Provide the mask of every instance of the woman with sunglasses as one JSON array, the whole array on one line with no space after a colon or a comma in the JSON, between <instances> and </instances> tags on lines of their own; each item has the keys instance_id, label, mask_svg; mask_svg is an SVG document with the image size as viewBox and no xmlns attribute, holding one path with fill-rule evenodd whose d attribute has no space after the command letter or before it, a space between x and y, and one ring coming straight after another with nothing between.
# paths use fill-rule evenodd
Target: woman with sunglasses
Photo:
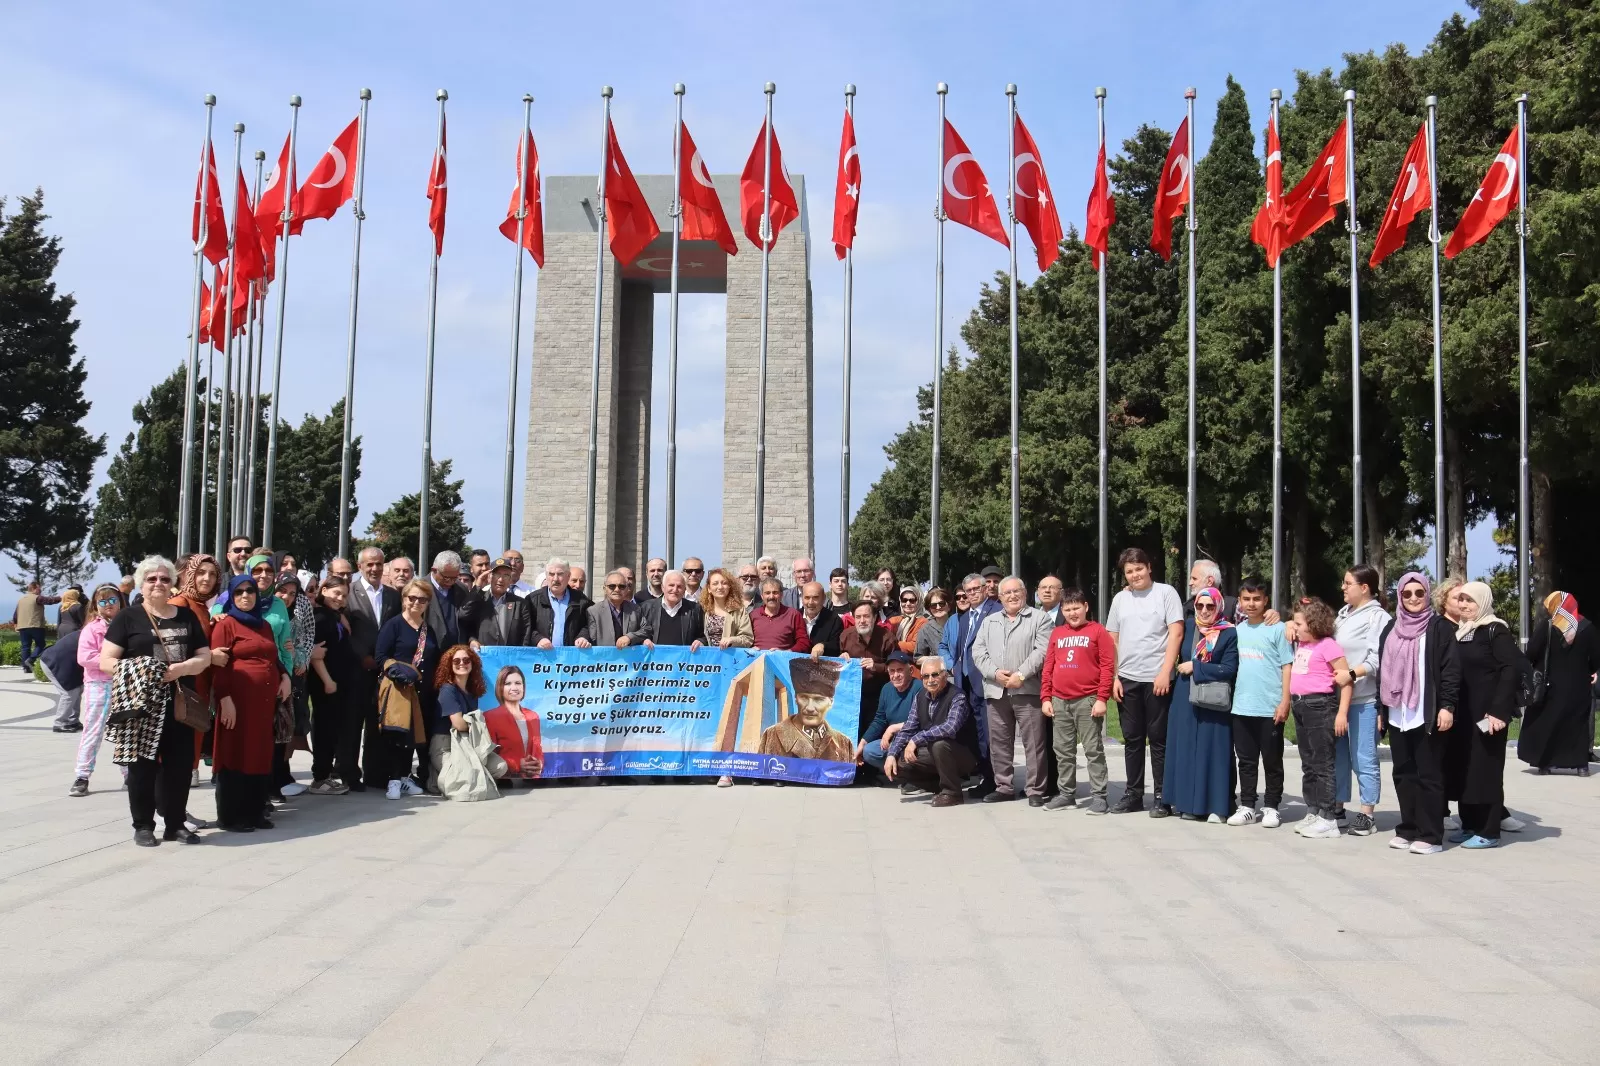
<instances>
[{"instance_id":1,"label":"woman with sunglasses","mask_svg":"<svg viewBox=\"0 0 1600 1066\"><path fill-rule=\"evenodd\" d=\"M144 712L107 728L117 764L128 767L126 779L136 845L147 847L158 846L153 832L158 808L165 824L163 840L193 843L199 839L183 825L194 760L194 730L174 717L174 695L166 683L153 688L142 706L127 709ZM166 665L160 676L163 682L176 681L193 691L196 678L209 668L212 660L201 623L192 610L170 603L175 574L173 563L161 556L150 556L140 563L132 577L143 599L136 609L119 612L106 630L98 661L101 673L114 678L121 659L150 658Z\"/></svg>"},{"instance_id":2,"label":"woman with sunglasses","mask_svg":"<svg viewBox=\"0 0 1600 1066\"><path fill-rule=\"evenodd\" d=\"M923 609L923 598L921 592L914 586L909 585L900 589L899 596L900 615L893 619L897 648L909 655L915 652L918 635L930 619Z\"/></svg>"},{"instance_id":3,"label":"woman with sunglasses","mask_svg":"<svg viewBox=\"0 0 1600 1066\"><path fill-rule=\"evenodd\" d=\"M477 709L478 701L487 692L480 658L467 644L451 646L441 657L432 679L437 689L439 712L434 721L429 742L430 769L429 784L436 788L438 775L450 747L452 733L466 733L469 727L465 716Z\"/></svg>"},{"instance_id":4,"label":"woman with sunglasses","mask_svg":"<svg viewBox=\"0 0 1600 1066\"><path fill-rule=\"evenodd\" d=\"M94 613L81 632L77 649L78 662L84 673L84 687L81 716L83 728L78 745L74 781L69 794L75 797L87 796L89 780L96 766L98 752L105 729L110 700L112 675L100 669L99 659L108 626L125 604L119 588L111 584L101 584L95 588L89 605ZM124 783L127 777L126 767L120 767Z\"/></svg>"},{"instance_id":5,"label":"woman with sunglasses","mask_svg":"<svg viewBox=\"0 0 1600 1066\"><path fill-rule=\"evenodd\" d=\"M953 614L952 597L944 587L935 586L926 593L924 605L928 614L927 623L918 629L912 654L914 663L919 664L925 656L937 655L940 640L945 624Z\"/></svg>"},{"instance_id":6,"label":"woman with sunglasses","mask_svg":"<svg viewBox=\"0 0 1600 1066\"><path fill-rule=\"evenodd\" d=\"M485 712L484 720L491 739L508 768L507 779L499 782L502 787L510 787L515 780L522 779L531 784L542 775L543 757L539 715L522 706L526 687L525 678L519 667L507 664L499 671L495 687L497 706Z\"/></svg>"},{"instance_id":7,"label":"woman with sunglasses","mask_svg":"<svg viewBox=\"0 0 1600 1066\"><path fill-rule=\"evenodd\" d=\"M427 611L433 595L432 585L428 580L412 579L400 589L401 612L383 625L378 634L374 655L382 672L389 673L395 665L409 665L415 676L412 686L417 698L416 711L422 715L422 702L431 699L430 685L439 661L438 645L427 623ZM412 721L410 733L381 727L380 744L389 751L387 798L393 800L425 793L425 788L412 777L412 758L418 744L428 744L425 732L419 734L420 722ZM428 769L424 766L418 770L425 774Z\"/></svg>"},{"instance_id":8,"label":"woman with sunglasses","mask_svg":"<svg viewBox=\"0 0 1600 1066\"><path fill-rule=\"evenodd\" d=\"M247 574L233 577L228 584L228 606L213 622L211 636L214 687L218 702L213 749L218 826L228 832L247 832L274 827L267 815L275 760L274 730L278 702L288 696L291 677L281 661L271 628L266 619L269 598L259 592L255 578Z\"/></svg>"},{"instance_id":9,"label":"woman with sunglasses","mask_svg":"<svg viewBox=\"0 0 1600 1066\"><path fill-rule=\"evenodd\" d=\"M1232 813L1233 763L1231 697L1238 670L1237 632L1224 615L1224 596L1218 588L1200 588L1193 600L1193 617L1186 621L1168 715L1166 759L1161 797L1185 820L1222 824ZM1197 686L1214 682L1227 686L1228 706L1203 706L1192 701Z\"/></svg>"}]
</instances>

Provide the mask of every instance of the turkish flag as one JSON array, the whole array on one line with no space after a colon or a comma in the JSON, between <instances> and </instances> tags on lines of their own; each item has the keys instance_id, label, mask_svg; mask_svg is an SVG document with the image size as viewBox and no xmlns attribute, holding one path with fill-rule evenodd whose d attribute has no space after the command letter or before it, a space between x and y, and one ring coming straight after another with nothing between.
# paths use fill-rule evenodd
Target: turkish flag
<instances>
[{"instance_id":1,"label":"turkish flag","mask_svg":"<svg viewBox=\"0 0 1600 1066\"><path fill-rule=\"evenodd\" d=\"M224 351L228 309L227 295L230 291L228 266L220 264L215 269L215 282L211 295L210 311L207 317L209 339L214 348L219 351ZM240 301L235 300L236 308Z\"/></svg>"},{"instance_id":2,"label":"turkish flag","mask_svg":"<svg viewBox=\"0 0 1600 1066\"><path fill-rule=\"evenodd\" d=\"M202 287L200 299L198 330L199 335L198 339L200 344L206 344L210 342L210 335L209 331L212 313L212 294L210 288L202 278Z\"/></svg>"},{"instance_id":3,"label":"turkish flag","mask_svg":"<svg viewBox=\"0 0 1600 1066\"><path fill-rule=\"evenodd\" d=\"M951 123L946 119L943 131L941 206L946 217L992 238L1009 247L1009 243L996 203L981 167Z\"/></svg>"},{"instance_id":4,"label":"turkish flag","mask_svg":"<svg viewBox=\"0 0 1600 1066\"><path fill-rule=\"evenodd\" d=\"M265 276L266 271L260 236L242 168L238 174L234 217L235 227L232 263L232 269L237 283L242 286Z\"/></svg>"},{"instance_id":5,"label":"turkish flag","mask_svg":"<svg viewBox=\"0 0 1600 1066\"><path fill-rule=\"evenodd\" d=\"M305 182L294 195L290 234L300 234L305 220L331 218L343 204L353 198L358 160L360 120L358 116L341 132L307 177Z\"/></svg>"},{"instance_id":6,"label":"turkish flag","mask_svg":"<svg viewBox=\"0 0 1600 1066\"><path fill-rule=\"evenodd\" d=\"M431 169L426 195L430 202L428 225L435 238L435 256L441 255L445 229L447 196L446 137L445 119L441 114L440 138Z\"/></svg>"},{"instance_id":7,"label":"turkish flag","mask_svg":"<svg viewBox=\"0 0 1600 1066\"><path fill-rule=\"evenodd\" d=\"M1424 123L1414 138L1403 161L1398 178L1376 238L1369 265L1376 268L1381 261L1405 244L1408 226L1420 211L1432 208L1431 186L1428 162L1427 127Z\"/></svg>"},{"instance_id":8,"label":"turkish flag","mask_svg":"<svg viewBox=\"0 0 1600 1066\"><path fill-rule=\"evenodd\" d=\"M265 263L266 277L269 281L275 279L276 240L282 229L282 216L287 191L293 188L295 180L293 160L290 155L290 140L287 136L278 161L269 175L255 210L255 222L261 237L261 245Z\"/></svg>"},{"instance_id":9,"label":"turkish flag","mask_svg":"<svg viewBox=\"0 0 1600 1066\"><path fill-rule=\"evenodd\" d=\"M1267 155L1265 173L1266 199L1256 216L1251 227L1251 239L1263 249L1269 266L1276 267L1281 257L1285 224L1282 187L1282 153L1274 116L1270 117L1266 133Z\"/></svg>"},{"instance_id":10,"label":"turkish flag","mask_svg":"<svg viewBox=\"0 0 1600 1066\"><path fill-rule=\"evenodd\" d=\"M1087 207L1084 241L1086 245L1098 251L1100 257L1097 265L1103 263L1108 252L1110 227L1116 222L1114 199L1109 192L1105 146L1102 141L1098 152L1096 170Z\"/></svg>"},{"instance_id":11,"label":"turkish flag","mask_svg":"<svg viewBox=\"0 0 1600 1066\"><path fill-rule=\"evenodd\" d=\"M1028 232L1035 246L1040 272L1046 271L1059 255L1059 247L1063 234L1058 212L1036 144L1018 114L1015 120L1015 154L1013 162L1015 189L1015 216Z\"/></svg>"},{"instance_id":12,"label":"turkish flag","mask_svg":"<svg viewBox=\"0 0 1600 1066\"><path fill-rule=\"evenodd\" d=\"M228 230L212 145L207 143L203 170L197 177L192 223L192 242L199 244L201 237L201 204L203 194L205 201L206 237L203 251L204 257L214 265L219 263L227 257Z\"/></svg>"},{"instance_id":13,"label":"turkish flag","mask_svg":"<svg viewBox=\"0 0 1600 1066\"><path fill-rule=\"evenodd\" d=\"M505 218L498 229L508 239L516 243L518 230L519 188L521 192L521 208L524 212L522 247L527 250L541 269L544 263L544 253L542 219L542 204L539 185L540 176L537 149L530 130L525 130L519 141L515 165L517 182L512 191ZM522 181L524 150L528 161L527 171L532 176L526 181Z\"/></svg>"},{"instance_id":14,"label":"turkish flag","mask_svg":"<svg viewBox=\"0 0 1600 1066\"><path fill-rule=\"evenodd\" d=\"M762 248L760 224L763 206L763 181L766 170L765 144L768 128L765 120L741 175L741 214L743 230L750 242ZM770 135L771 155L771 183L768 227L770 234L767 250L774 246L781 231L799 216L797 200L789 181L777 135L774 129Z\"/></svg>"},{"instance_id":15,"label":"turkish flag","mask_svg":"<svg viewBox=\"0 0 1600 1066\"><path fill-rule=\"evenodd\" d=\"M1347 158L1346 122L1342 119L1331 137L1303 177L1283 200L1283 230L1280 249L1291 247L1334 218L1335 206L1347 200L1346 172Z\"/></svg>"},{"instance_id":16,"label":"turkish flag","mask_svg":"<svg viewBox=\"0 0 1600 1066\"><path fill-rule=\"evenodd\" d=\"M613 125L608 121L607 176L604 193L609 242L613 256L624 266L632 263L638 256L660 233L660 228L620 149Z\"/></svg>"},{"instance_id":17,"label":"turkish flag","mask_svg":"<svg viewBox=\"0 0 1600 1066\"><path fill-rule=\"evenodd\" d=\"M1188 117L1179 124L1163 166L1162 174L1157 187L1150 245L1164 260L1170 260L1172 253L1171 242L1172 220L1184 214L1184 208L1190 202L1194 160L1189 158Z\"/></svg>"},{"instance_id":18,"label":"turkish flag","mask_svg":"<svg viewBox=\"0 0 1600 1066\"><path fill-rule=\"evenodd\" d=\"M681 238L688 240L713 240L729 255L737 254L737 244L708 170L686 126L680 123L679 166L679 187L677 191L681 213Z\"/></svg>"},{"instance_id":19,"label":"turkish flag","mask_svg":"<svg viewBox=\"0 0 1600 1066\"><path fill-rule=\"evenodd\" d=\"M844 116L834 203L834 213L832 237L838 259L843 259L847 249L852 249L857 223L861 175L857 143L851 114L847 109Z\"/></svg>"},{"instance_id":20,"label":"turkish flag","mask_svg":"<svg viewBox=\"0 0 1600 1066\"><path fill-rule=\"evenodd\" d=\"M1519 153L1519 127L1514 127L1454 230L1444 252L1445 258L1453 258L1461 252L1485 239L1519 199L1520 158Z\"/></svg>"}]
</instances>

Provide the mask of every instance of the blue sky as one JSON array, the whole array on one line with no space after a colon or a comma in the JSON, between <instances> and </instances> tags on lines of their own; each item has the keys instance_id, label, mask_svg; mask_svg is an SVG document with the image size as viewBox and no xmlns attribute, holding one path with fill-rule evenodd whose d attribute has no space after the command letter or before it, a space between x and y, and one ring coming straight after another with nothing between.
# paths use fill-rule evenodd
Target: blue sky
<instances>
[{"instance_id":1,"label":"blue sky","mask_svg":"<svg viewBox=\"0 0 1600 1066\"><path fill-rule=\"evenodd\" d=\"M856 120L864 173L856 271L853 507L884 468L883 445L915 415L915 388L932 376L932 203L937 179L935 82L950 83L949 115L993 181L1004 187L1007 81L1020 85L1019 106L1039 145L1066 223L1081 226L1097 138L1093 87L1108 86L1108 136L1115 145L1144 121L1176 127L1186 85L1199 87L1197 139L1204 146L1227 74L1243 83L1259 128L1271 87L1293 88L1295 68L1338 67L1343 52L1425 44L1460 3L1351 1L1335 4L1191 3L1021 5L997 18L966 3L791 4L780 19L757 5L700 3L579 5L369 3L214 6L108 3L32 5L10 11L0 53L12 91L0 118L0 196L42 187L65 250L59 281L79 299L79 350L87 358L91 428L108 436L108 460L131 427L131 405L183 359L192 272L188 227L204 92L215 92L218 163L231 158L232 123L246 122L245 152L275 156L288 127L288 95L301 94L301 174L356 112L358 88L372 87L355 420L365 443L360 522L418 484L428 248L424 188L435 129L434 90L450 90L450 217L441 274L434 449L464 475L472 541L496 550L513 248L495 231L507 202L523 92L535 95L534 130L545 175L596 172L601 83L614 85L617 133L636 173L670 173L674 80L687 82L686 120L713 172L737 172L761 123L763 81L777 82L776 122L790 171L809 176L815 328L817 562L824 571L837 561L842 273L827 244L844 83L858 85ZM342 394L351 230L348 212L310 225L292 247L283 397L287 417L324 411ZM722 299L703 295L683 301L680 461L684 485L720 484ZM946 337L954 340L981 284L1007 264L1002 246L954 225L947 230ZM720 491L700 497L690 488L680 502L679 544L712 560L720 550ZM663 547L666 300L658 301L652 550ZM549 405L587 414L587 381ZM535 271L529 271L521 381L525 391ZM1494 562L1485 530L1472 538L1474 572ZM1024 235L1022 275L1036 274Z\"/></svg>"}]
</instances>

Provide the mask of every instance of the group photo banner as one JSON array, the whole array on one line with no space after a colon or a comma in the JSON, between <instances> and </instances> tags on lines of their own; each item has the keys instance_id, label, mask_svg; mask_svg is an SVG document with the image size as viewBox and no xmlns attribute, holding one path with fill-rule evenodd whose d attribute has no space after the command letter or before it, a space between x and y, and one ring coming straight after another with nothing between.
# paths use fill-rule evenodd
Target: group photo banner
<instances>
[{"instance_id":1,"label":"group photo banner","mask_svg":"<svg viewBox=\"0 0 1600 1066\"><path fill-rule=\"evenodd\" d=\"M560 778L595 776L733 776L826 785L848 785L854 781L862 686L860 663L773 651L674 647L598 649L487 646L480 649L487 690L479 705L493 734L522 742L523 777ZM518 717L499 697L511 667L521 674L524 692Z\"/></svg>"}]
</instances>

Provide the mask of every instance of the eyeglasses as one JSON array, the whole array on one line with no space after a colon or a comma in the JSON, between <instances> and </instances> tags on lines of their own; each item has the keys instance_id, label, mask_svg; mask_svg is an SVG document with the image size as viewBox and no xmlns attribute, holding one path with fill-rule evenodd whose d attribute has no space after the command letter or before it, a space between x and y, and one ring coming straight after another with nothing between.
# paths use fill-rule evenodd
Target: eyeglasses
<instances>
[{"instance_id":1,"label":"eyeglasses","mask_svg":"<svg viewBox=\"0 0 1600 1066\"><path fill-rule=\"evenodd\" d=\"M740 575L739 580L743 583L756 583L759 579L759 575Z\"/></svg>"},{"instance_id":2,"label":"eyeglasses","mask_svg":"<svg viewBox=\"0 0 1600 1066\"><path fill-rule=\"evenodd\" d=\"M626 583L607 583L604 588L608 591L624 591L627 587Z\"/></svg>"},{"instance_id":3,"label":"eyeglasses","mask_svg":"<svg viewBox=\"0 0 1600 1066\"><path fill-rule=\"evenodd\" d=\"M151 584L168 585L172 584L172 578L164 574L157 573L147 575L145 579L145 584Z\"/></svg>"},{"instance_id":4,"label":"eyeglasses","mask_svg":"<svg viewBox=\"0 0 1600 1066\"><path fill-rule=\"evenodd\" d=\"M409 604L424 604L428 602L428 597L417 595L409 595L404 597L405 602Z\"/></svg>"}]
</instances>

